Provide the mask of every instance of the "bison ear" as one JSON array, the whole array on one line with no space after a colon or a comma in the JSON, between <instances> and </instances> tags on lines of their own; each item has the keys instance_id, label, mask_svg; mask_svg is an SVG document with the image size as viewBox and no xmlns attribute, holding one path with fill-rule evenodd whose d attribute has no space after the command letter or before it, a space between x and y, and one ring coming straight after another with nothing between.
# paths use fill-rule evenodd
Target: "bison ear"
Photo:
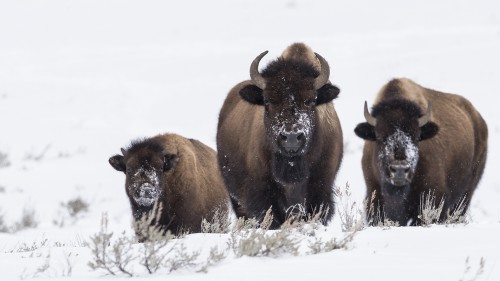
<instances>
[{"instance_id":1,"label":"bison ear","mask_svg":"<svg viewBox=\"0 0 500 281\"><path fill-rule=\"evenodd\" d=\"M252 104L259 105L264 105L263 90L258 87L254 85L248 85L241 89L239 93L242 98L248 102Z\"/></svg>"},{"instance_id":2,"label":"bison ear","mask_svg":"<svg viewBox=\"0 0 500 281\"><path fill-rule=\"evenodd\" d=\"M319 89L317 91L317 96L316 105L318 105L326 103L331 101L336 98L339 94L341 90L337 87L331 84L327 83Z\"/></svg>"},{"instance_id":3,"label":"bison ear","mask_svg":"<svg viewBox=\"0 0 500 281\"><path fill-rule=\"evenodd\" d=\"M108 161L113 168L118 171L125 172L126 170L126 166L124 162L124 157L121 155L116 155L111 157L110 157Z\"/></svg>"},{"instance_id":4,"label":"bison ear","mask_svg":"<svg viewBox=\"0 0 500 281\"><path fill-rule=\"evenodd\" d=\"M357 136L365 140L374 141L376 140L375 129L374 127L366 122L365 122L357 125L354 131Z\"/></svg>"},{"instance_id":5,"label":"bison ear","mask_svg":"<svg viewBox=\"0 0 500 281\"><path fill-rule=\"evenodd\" d=\"M170 170L171 169L175 166L179 159L179 157L175 154L165 154L164 157L164 164L163 169L165 172Z\"/></svg>"},{"instance_id":6,"label":"bison ear","mask_svg":"<svg viewBox=\"0 0 500 281\"><path fill-rule=\"evenodd\" d=\"M439 129L438 125L436 123L432 122L428 122L419 129L421 129L420 140L424 140L429 139L433 137L438 133Z\"/></svg>"}]
</instances>

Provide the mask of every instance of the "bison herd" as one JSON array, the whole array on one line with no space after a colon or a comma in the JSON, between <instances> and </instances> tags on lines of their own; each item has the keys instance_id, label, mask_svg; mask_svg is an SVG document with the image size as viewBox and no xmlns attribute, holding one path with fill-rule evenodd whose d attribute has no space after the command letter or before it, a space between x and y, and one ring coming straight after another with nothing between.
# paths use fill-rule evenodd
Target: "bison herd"
<instances>
[{"instance_id":1,"label":"bison herd","mask_svg":"<svg viewBox=\"0 0 500 281\"><path fill-rule=\"evenodd\" d=\"M333 184L343 158L343 133L333 102L341 90L329 81L330 68L326 60L303 43L294 43L259 72L259 63L267 51L256 57L250 65L250 80L239 83L230 90L220 110L217 132L217 152L198 141L173 134L166 134L134 141L118 155L109 158L110 166L126 175L125 190L129 198L133 216L136 221L151 213L159 203L161 207L152 223L174 233L182 231L200 232L203 218L212 218L216 211L228 212L231 207L237 217L262 220L270 209L272 217L271 228L278 228L287 220L298 216L309 217L321 213L322 223L327 224L334 214ZM462 96L440 92L423 87L408 79L393 79L381 88L369 113L366 101L364 105L364 122L357 125L353 132L365 141L361 165L366 185L367 213L381 220L390 220L403 225L420 225L419 207L425 193L436 196L435 204L445 202L438 222L443 222L447 215L458 210L464 214L483 172L486 160L488 131L485 121L469 101ZM373 217L368 216L367 221L374 222Z\"/></svg>"}]
</instances>

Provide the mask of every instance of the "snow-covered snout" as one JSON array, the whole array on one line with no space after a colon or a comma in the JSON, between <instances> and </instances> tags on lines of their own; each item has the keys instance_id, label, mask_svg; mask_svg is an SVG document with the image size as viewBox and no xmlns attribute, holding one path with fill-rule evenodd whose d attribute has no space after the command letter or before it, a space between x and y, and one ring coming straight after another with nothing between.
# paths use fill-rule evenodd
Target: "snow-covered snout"
<instances>
[{"instance_id":1,"label":"snow-covered snout","mask_svg":"<svg viewBox=\"0 0 500 281\"><path fill-rule=\"evenodd\" d=\"M409 135L397 129L393 134L388 137L379 148L379 156L378 154L381 175L386 181L395 186L404 186L411 183L418 162L419 154L418 147L412 140Z\"/></svg>"},{"instance_id":2,"label":"snow-covered snout","mask_svg":"<svg viewBox=\"0 0 500 281\"><path fill-rule=\"evenodd\" d=\"M180 158L175 154L170 154L162 150L162 147L152 147L140 148L140 146L131 151L122 150L122 155L116 155L110 158L109 162L113 168L126 174L126 181L125 185L127 194L133 204L134 203L146 207L152 206L156 200L163 196L164 184L165 178L169 175L165 174L172 169Z\"/></svg>"},{"instance_id":3,"label":"snow-covered snout","mask_svg":"<svg viewBox=\"0 0 500 281\"><path fill-rule=\"evenodd\" d=\"M418 105L410 101L399 99L392 99L378 104L374 109L374 115L369 114L367 103L364 106L365 123L361 123L356 127L355 132L358 136L368 141L375 141L377 149L376 155L378 168L382 181L393 186L405 186L410 184L414 176L419 158L419 142L423 140L431 138L436 135L438 128L435 123L429 122L431 114L432 104L428 104L427 112L424 115Z\"/></svg>"},{"instance_id":4,"label":"snow-covered snout","mask_svg":"<svg viewBox=\"0 0 500 281\"><path fill-rule=\"evenodd\" d=\"M145 165L141 166L136 170L131 172L127 177L130 177L129 184L127 187L129 189L129 193L135 201L138 204L142 206L150 206L161 196L160 179L159 181L160 176L159 171L157 171L146 163Z\"/></svg>"},{"instance_id":5,"label":"snow-covered snout","mask_svg":"<svg viewBox=\"0 0 500 281\"><path fill-rule=\"evenodd\" d=\"M308 143L310 142L312 127L312 117L308 112L302 111L304 112L298 112L292 115L292 118L284 122L277 118L270 127L271 131L270 133L274 139L278 150L283 154L291 156L304 154L308 147Z\"/></svg>"}]
</instances>

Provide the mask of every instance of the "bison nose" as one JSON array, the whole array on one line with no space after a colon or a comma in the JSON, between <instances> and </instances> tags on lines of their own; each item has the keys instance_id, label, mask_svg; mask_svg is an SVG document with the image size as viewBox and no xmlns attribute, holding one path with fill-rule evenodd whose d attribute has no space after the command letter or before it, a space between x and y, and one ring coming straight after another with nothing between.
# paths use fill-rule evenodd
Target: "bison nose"
<instances>
[{"instance_id":1,"label":"bison nose","mask_svg":"<svg viewBox=\"0 0 500 281\"><path fill-rule=\"evenodd\" d=\"M136 192L136 196L140 198L154 198L157 196L157 192L155 188L151 185L147 184L143 184Z\"/></svg>"},{"instance_id":2,"label":"bison nose","mask_svg":"<svg viewBox=\"0 0 500 281\"><path fill-rule=\"evenodd\" d=\"M406 179L404 180L408 179L408 176L410 172L410 165L406 164L390 164L389 166L389 170L392 178L397 179L402 179L400 180Z\"/></svg>"},{"instance_id":3,"label":"bison nose","mask_svg":"<svg viewBox=\"0 0 500 281\"><path fill-rule=\"evenodd\" d=\"M304 146L305 142L305 135L301 132L281 132L280 135L279 143L283 150L288 153L296 153Z\"/></svg>"}]
</instances>

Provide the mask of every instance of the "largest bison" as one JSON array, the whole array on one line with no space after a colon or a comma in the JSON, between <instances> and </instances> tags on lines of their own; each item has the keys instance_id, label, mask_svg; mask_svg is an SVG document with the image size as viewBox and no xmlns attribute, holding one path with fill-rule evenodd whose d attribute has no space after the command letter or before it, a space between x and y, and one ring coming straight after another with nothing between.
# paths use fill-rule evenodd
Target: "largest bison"
<instances>
[{"instance_id":1,"label":"largest bison","mask_svg":"<svg viewBox=\"0 0 500 281\"><path fill-rule=\"evenodd\" d=\"M250 67L250 80L239 83L229 93L220 112L217 136L218 160L224 180L237 216L261 219L270 207L274 218L270 228L276 228L286 221L293 207L301 205L306 215L311 215L323 209L324 224L330 219L334 210L332 194L333 183L343 155L343 141L341 127L332 102L339 94L339 89L329 82L329 66L326 60L302 43L295 43L288 47L279 58L273 61L260 73L258 67L260 61L267 51L256 57Z\"/></svg>"},{"instance_id":2,"label":"largest bison","mask_svg":"<svg viewBox=\"0 0 500 281\"><path fill-rule=\"evenodd\" d=\"M368 111L366 103L364 111L366 122L359 124L354 131L358 136L366 140L362 160L362 166L367 188L367 199L373 203L372 215L381 214L380 219L387 219L397 222L401 225L418 225L422 223L421 211L422 207L438 209L438 203L444 199L443 210L438 221L443 222L449 213L462 212L457 215L465 213L474 191L482 175L486 159L488 130L485 122L479 113L467 99L458 95L444 93L425 88L408 79L395 79L384 85L377 97L371 115ZM427 196L435 196L434 205L427 206L422 200Z\"/></svg>"}]
</instances>

